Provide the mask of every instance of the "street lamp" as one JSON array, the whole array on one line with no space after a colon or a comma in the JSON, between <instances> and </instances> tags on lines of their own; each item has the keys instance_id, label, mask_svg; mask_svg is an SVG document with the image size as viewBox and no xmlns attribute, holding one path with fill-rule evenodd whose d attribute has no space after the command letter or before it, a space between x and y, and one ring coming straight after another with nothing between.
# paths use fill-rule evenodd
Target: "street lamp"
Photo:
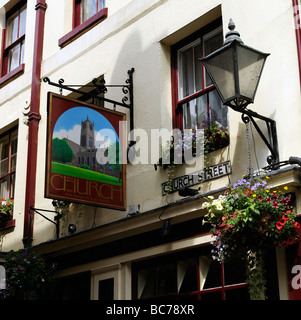
<instances>
[{"instance_id":1,"label":"street lamp","mask_svg":"<svg viewBox=\"0 0 301 320\"><path fill-rule=\"evenodd\" d=\"M270 55L261 52L245 45L241 39L239 32L235 31L235 25L231 18L228 26L230 31L226 34L226 38L223 46L204 58L200 59L203 64L219 95L224 105L231 107L234 110L242 113L242 119L244 123L252 121L257 131L269 149L271 153L267 160L271 169L278 169L279 157L276 127L276 121L260 115L253 111L247 109L248 104L253 103L266 59ZM268 137L267 139L253 118L255 118L265 121L267 126Z\"/></svg>"},{"instance_id":2,"label":"street lamp","mask_svg":"<svg viewBox=\"0 0 301 320\"><path fill-rule=\"evenodd\" d=\"M246 46L240 38L240 34L235 29L235 25L231 18L228 26L230 30L226 35L226 39L223 46L206 57L202 59L204 65L222 100L223 104L227 105L234 109L243 109L249 104L254 102L254 99L258 85L266 59L269 54L263 53L250 47Z\"/></svg>"}]
</instances>

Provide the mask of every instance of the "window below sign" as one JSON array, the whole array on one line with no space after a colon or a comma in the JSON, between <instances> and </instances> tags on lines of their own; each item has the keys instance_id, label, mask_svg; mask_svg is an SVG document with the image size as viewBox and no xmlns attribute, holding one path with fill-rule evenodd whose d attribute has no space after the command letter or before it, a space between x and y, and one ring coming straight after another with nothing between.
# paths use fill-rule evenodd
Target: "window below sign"
<instances>
[{"instance_id":1,"label":"window below sign","mask_svg":"<svg viewBox=\"0 0 301 320\"><path fill-rule=\"evenodd\" d=\"M240 259L234 259L226 263L221 263L211 258L211 247L207 246L194 250L168 255L154 259L134 263L132 268L133 276L132 289L133 295L133 299L141 299L145 300L149 299L198 300L249 300L250 298L246 281L246 264L244 260ZM279 300L279 292L277 270L277 264L275 251L271 250L265 254L266 277L267 285L267 294L268 300Z\"/></svg>"},{"instance_id":2,"label":"window below sign","mask_svg":"<svg viewBox=\"0 0 301 320\"><path fill-rule=\"evenodd\" d=\"M133 299L151 299L156 298L174 299L211 300L249 300L247 284L245 282L246 278L245 265L244 261L233 261L232 263L222 264L211 259L209 248L205 249L168 256L140 263L134 264L133 269L134 280Z\"/></svg>"}]
</instances>

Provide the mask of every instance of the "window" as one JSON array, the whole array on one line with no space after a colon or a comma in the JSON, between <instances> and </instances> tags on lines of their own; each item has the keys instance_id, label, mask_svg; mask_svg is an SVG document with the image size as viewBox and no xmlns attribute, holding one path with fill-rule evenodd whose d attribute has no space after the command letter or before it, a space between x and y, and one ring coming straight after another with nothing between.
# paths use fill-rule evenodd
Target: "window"
<instances>
[{"instance_id":1,"label":"window","mask_svg":"<svg viewBox=\"0 0 301 320\"><path fill-rule=\"evenodd\" d=\"M75 27L81 24L86 21L93 16L98 12L105 8L105 0L76 0L75 3L75 14L74 25Z\"/></svg>"},{"instance_id":2,"label":"window","mask_svg":"<svg viewBox=\"0 0 301 320\"><path fill-rule=\"evenodd\" d=\"M165 257L138 263L133 265L133 299L150 299L154 298L181 299L210 300L249 300L249 295L246 280L245 264L244 260L234 261L225 265L211 259L209 247L200 251L187 252L182 254L170 255Z\"/></svg>"},{"instance_id":3,"label":"window","mask_svg":"<svg viewBox=\"0 0 301 320\"><path fill-rule=\"evenodd\" d=\"M73 26L73 30L68 33L58 40L58 46L63 47L67 45L78 38L99 23L106 19L108 15L108 10L105 6L105 0L74 0L74 13Z\"/></svg>"},{"instance_id":4,"label":"window","mask_svg":"<svg viewBox=\"0 0 301 320\"><path fill-rule=\"evenodd\" d=\"M25 40L26 18L26 3L23 1L17 6L7 13L6 18L6 27L3 48L4 46L3 55L2 76L3 76L11 72L24 63L24 52Z\"/></svg>"},{"instance_id":5,"label":"window","mask_svg":"<svg viewBox=\"0 0 301 320\"><path fill-rule=\"evenodd\" d=\"M104 270L98 270L93 273L92 274L91 300L118 300L121 296L119 290L120 275L120 271L119 266L113 266L108 269Z\"/></svg>"},{"instance_id":6,"label":"window","mask_svg":"<svg viewBox=\"0 0 301 320\"><path fill-rule=\"evenodd\" d=\"M209 54L223 45L223 35L222 28L219 23L214 23L214 25L200 31L177 44L172 48L173 80L174 127L184 129L197 129L205 122L213 120L217 121L224 127L228 127L227 112L227 106L223 106L218 94L199 59Z\"/></svg>"},{"instance_id":7,"label":"window","mask_svg":"<svg viewBox=\"0 0 301 320\"><path fill-rule=\"evenodd\" d=\"M15 188L15 173L16 169L17 149L17 135L18 131L15 130L10 133L0 137L0 156L1 154L0 161L0 197L6 199L10 198L14 198Z\"/></svg>"}]
</instances>

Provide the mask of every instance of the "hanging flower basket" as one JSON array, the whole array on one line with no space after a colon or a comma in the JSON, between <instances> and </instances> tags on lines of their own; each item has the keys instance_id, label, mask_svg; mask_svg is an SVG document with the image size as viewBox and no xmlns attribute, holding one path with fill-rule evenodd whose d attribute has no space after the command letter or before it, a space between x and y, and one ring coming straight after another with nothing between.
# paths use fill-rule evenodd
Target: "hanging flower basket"
<instances>
[{"instance_id":1,"label":"hanging flower basket","mask_svg":"<svg viewBox=\"0 0 301 320\"><path fill-rule=\"evenodd\" d=\"M286 247L295 243L298 239L298 230L301 226L296 220L296 214L294 209L291 204L291 200L290 195L285 194L287 187L273 191L269 188L265 179L257 179L253 181L242 179L229 188L224 194L215 199L211 196L208 197L207 202L203 203L202 208L208 211L204 218L203 223L211 223L211 232L215 239L210 243L213 245L212 254L212 258L221 262L225 262L233 258L241 257L245 259L251 255L257 256L259 262L260 253L268 249L278 246Z\"/></svg>"}]
</instances>

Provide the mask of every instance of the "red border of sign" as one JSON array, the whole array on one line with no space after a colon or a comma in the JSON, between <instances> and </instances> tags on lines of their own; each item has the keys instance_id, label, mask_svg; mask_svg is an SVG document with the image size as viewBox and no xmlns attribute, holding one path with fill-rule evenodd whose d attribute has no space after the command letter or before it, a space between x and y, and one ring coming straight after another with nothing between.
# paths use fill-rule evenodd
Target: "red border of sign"
<instances>
[{"instance_id":1,"label":"red border of sign","mask_svg":"<svg viewBox=\"0 0 301 320\"><path fill-rule=\"evenodd\" d=\"M46 171L45 197L48 198L108 208L119 210L126 210L126 162L122 160L122 186L117 186L105 183L80 178L76 178L61 174L53 173L51 169L52 157L52 142L53 130L56 122L61 115L68 110L75 107L81 106L90 108L98 112L109 120L118 135L122 150L123 158L126 151L126 139L125 126L119 126L119 121L126 121L126 115L122 113L83 102L50 92L48 94L48 110L47 133Z\"/></svg>"}]
</instances>

